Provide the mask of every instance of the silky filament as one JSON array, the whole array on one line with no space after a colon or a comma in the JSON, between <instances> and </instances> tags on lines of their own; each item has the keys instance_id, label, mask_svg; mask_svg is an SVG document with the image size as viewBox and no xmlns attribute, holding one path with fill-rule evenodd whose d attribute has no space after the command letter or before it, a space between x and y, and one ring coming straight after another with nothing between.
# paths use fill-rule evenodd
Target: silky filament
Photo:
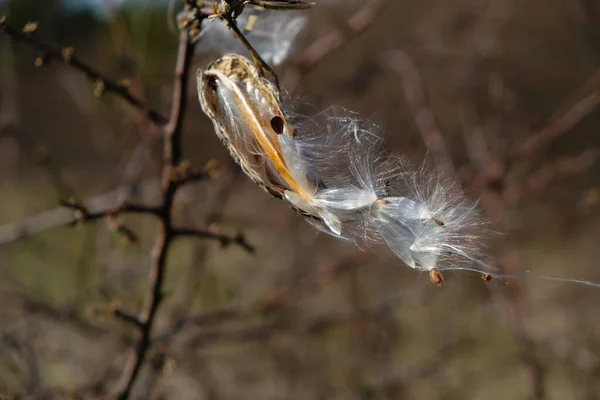
<instances>
[{"instance_id":1,"label":"silky filament","mask_svg":"<svg viewBox=\"0 0 600 400\"><path fill-rule=\"evenodd\" d=\"M484 224L477 213L475 205L466 200L459 190L446 182L437 173L427 171L423 166L415 167L403 158L384 151L381 131L376 125L353 113L340 109L332 108L310 117L285 114L279 92L257 69L250 61L240 55L227 55L215 61L198 74L199 97L202 108L212 121L216 131L236 161L250 178L274 196L283 199L324 232L357 244L386 244L406 265L419 270L435 271L457 268L471 268L484 272L490 269L482 260L479 239Z\"/></svg>"}]
</instances>

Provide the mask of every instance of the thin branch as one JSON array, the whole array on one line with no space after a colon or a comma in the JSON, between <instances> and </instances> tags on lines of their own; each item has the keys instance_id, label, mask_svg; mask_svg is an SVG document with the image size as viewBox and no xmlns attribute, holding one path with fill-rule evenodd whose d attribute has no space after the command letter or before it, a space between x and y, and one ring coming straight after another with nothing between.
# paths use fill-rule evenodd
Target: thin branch
<instances>
[{"instance_id":1,"label":"thin branch","mask_svg":"<svg viewBox=\"0 0 600 400\"><path fill-rule=\"evenodd\" d=\"M134 326L138 329L143 329L143 325L141 321L135 316L128 313L118 308L112 310L113 316L116 318Z\"/></svg>"},{"instance_id":2,"label":"thin branch","mask_svg":"<svg viewBox=\"0 0 600 400\"><path fill-rule=\"evenodd\" d=\"M78 70L84 73L88 79L95 83L104 91L111 92L120 97L143 113L152 121L159 126L168 123L168 119L158 111L152 108L142 99L133 94L125 85L116 82L110 79L82 61L74 55L72 48L67 48L61 49L50 46L39 41L34 34L35 29L21 31L9 26L4 16L0 26L0 32L4 32L14 40L26 43L33 47L43 54L39 60L57 60Z\"/></svg>"},{"instance_id":3,"label":"thin branch","mask_svg":"<svg viewBox=\"0 0 600 400\"><path fill-rule=\"evenodd\" d=\"M175 237L194 237L202 239L211 239L219 241L223 247L235 244L241 247L250 253L254 253L255 248L247 242L244 235L240 233L234 236L231 236L208 229L194 229L183 228L172 231Z\"/></svg>"},{"instance_id":4,"label":"thin branch","mask_svg":"<svg viewBox=\"0 0 600 400\"><path fill-rule=\"evenodd\" d=\"M148 280L149 285L147 291L145 303L138 317L140 324L138 331L138 339L136 347L131 351L120 379L117 398L123 400L129 398L142 366L147 358L147 354L151 344L151 334L157 312L164 297L163 286L166 270L166 261L170 245L174 237L174 231L172 226L171 211L178 185L172 178L172 172L180 162L182 150L181 145L181 135L184 115L187 103L187 83L193 52L193 45L187 31L183 30L180 35L179 47L175 71L175 79L173 93L173 103L169 122L165 125L164 136L162 186L163 195L160 207L160 216L159 229L152 253L152 263Z\"/></svg>"},{"instance_id":5,"label":"thin branch","mask_svg":"<svg viewBox=\"0 0 600 400\"><path fill-rule=\"evenodd\" d=\"M248 0L246 4L252 4L266 9L279 10L301 10L308 9L315 4L314 2L301 0Z\"/></svg>"},{"instance_id":6,"label":"thin branch","mask_svg":"<svg viewBox=\"0 0 600 400\"><path fill-rule=\"evenodd\" d=\"M29 217L18 223L11 223L0 226L0 245L4 244L37 234L50 229L69 224L74 224L76 220L71 213L62 206L52 210L45 211L36 215ZM89 198L85 203L86 210L91 213L89 210L98 210L115 209L119 207L119 199L124 194L118 189ZM142 186L145 190L154 190L155 184L144 182ZM73 209L70 203L67 208Z\"/></svg>"},{"instance_id":7,"label":"thin branch","mask_svg":"<svg viewBox=\"0 0 600 400\"><path fill-rule=\"evenodd\" d=\"M279 82L277 74L274 71L262 58L259 54L250 43L245 36L238 27L234 17L230 14L227 13L222 16L233 31L237 37L252 55L255 65L257 65L262 73L265 77L267 73L272 80L275 85L279 88Z\"/></svg>"},{"instance_id":8,"label":"thin branch","mask_svg":"<svg viewBox=\"0 0 600 400\"><path fill-rule=\"evenodd\" d=\"M83 205L72 200L60 200L59 203L64 207L72 209L76 211L75 220L70 223L75 224L106 218L113 218L122 214L146 214L160 216L160 208L131 203L127 201L116 207L111 209L107 209L95 212L91 212Z\"/></svg>"}]
</instances>

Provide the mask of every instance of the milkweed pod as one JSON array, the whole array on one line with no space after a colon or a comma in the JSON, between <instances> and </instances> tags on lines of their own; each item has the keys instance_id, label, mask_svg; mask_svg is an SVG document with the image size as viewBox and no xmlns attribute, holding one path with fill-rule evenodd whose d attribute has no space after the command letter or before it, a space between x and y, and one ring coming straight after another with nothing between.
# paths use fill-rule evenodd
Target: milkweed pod
<instances>
[{"instance_id":1,"label":"milkweed pod","mask_svg":"<svg viewBox=\"0 0 600 400\"><path fill-rule=\"evenodd\" d=\"M400 157L391 155L384 151L381 131L376 125L353 113L333 107L309 117L284 112L277 88L260 75L252 63L239 55L228 55L214 62L198 75L200 101L203 109L213 122L215 130L248 176L275 196L282 198L302 214L311 217L309 221L327 233L357 244L385 244L410 267L422 270L457 268L469 264L483 270L489 269L480 257L479 244L483 223L477 213L475 205L468 202L460 191L448 184L436 173L427 171L424 166L415 167Z\"/></svg>"}]
</instances>

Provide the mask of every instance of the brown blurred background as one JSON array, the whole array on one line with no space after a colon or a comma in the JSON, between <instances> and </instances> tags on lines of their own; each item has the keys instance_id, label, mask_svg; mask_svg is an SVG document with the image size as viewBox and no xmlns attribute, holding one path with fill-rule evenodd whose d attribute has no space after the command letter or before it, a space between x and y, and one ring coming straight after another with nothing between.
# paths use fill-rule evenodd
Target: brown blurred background
<instances>
[{"instance_id":1,"label":"brown blurred background","mask_svg":"<svg viewBox=\"0 0 600 400\"><path fill-rule=\"evenodd\" d=\"M197 103L193 76L190 107L185 119L184 157L198 168L215 158L222 169L217 179L188 186L178 195L174 217L185 226L215 226L227 233L243 232L258 251L254 254L193 239L177 241L169 255L165 300L154 331L157 341L132 398L203 399L600 399L600 288L528 279L484 282L476 273L447 273L444 288L433 287L427 275L411 270L389 256L372 255L318 232L282 202L271 198L238 172ZM308 23L286 63L276 68L285 90L320 109L336 103L371 118L389 132L387 146L419 163L426 158L462 184L492 224L490 252L504 273L546 275L600 282L600 170L598 166L600 139L600 7L590 0L397 0L323 1L308 12ZM36 398L62 398L73 390L90 399L111 393L133 338L131 327L93 312L116 303L133 311L143 302L155 222L151 217L126 217L125 224L140 236L140 245L127 243L102 220L77 228L65 227L71 213L57 208L57 199L75 196L97 208L115 206L120 196L151 203L157 200L162 147L154 126L122 100L108 93L96 99L93 84L78 72L56 61L37 69L35 50L0 35L0 242L0 394L29 394ZM111 78L129 80L131 90L165 113L170 104L177 33L169 30L167 4L149 1L100 2L99 8L67 7L57 0L11 0L0 5L14 27L38 20L38 37L46 43L74 47L78 56ZM218 55L215 51L196 53L193 69L203 67ZM323 42L323 37L337 39L335 47Z\"/></svg>"}]
</instances>

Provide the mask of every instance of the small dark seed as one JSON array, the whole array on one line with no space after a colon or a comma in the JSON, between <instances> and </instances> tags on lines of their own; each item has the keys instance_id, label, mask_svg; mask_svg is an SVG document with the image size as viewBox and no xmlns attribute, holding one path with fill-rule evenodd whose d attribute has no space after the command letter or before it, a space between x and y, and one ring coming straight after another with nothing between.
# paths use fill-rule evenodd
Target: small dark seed
<instances>
[{"instance_id":1,"label":"small dark seed","mask_svg":"<svg viewBox=\"0 0 600 400\"><path fill-rule=\"evenodd\" d=\"M207 85L210 90L214 93L218 92L217 91L217 78L213 76L209 76L207 80Z\"/></svg>"},{"instance_id":2,"label":"small dark seed","mask_svg":"<svg viewBox=\"0 0 600 400\"><path fill-rule=\"evenodd\" d=\"M284 122L282 118L278 116L276 116L271 119L270 123L272 128L277 135L282 134L284 131Z\"/></svg>"},{"instance_id":3,"label":"small dark seed","mask_svg":"<svg viewBox=\"0 0 600 400\"><path fill-rule=\"evenodd\" d=\"M432 218L432 219L436 224L436 225L440 226L444 226L445 224L441 221L435 218Z\"/></svg>"}]
</instances>

